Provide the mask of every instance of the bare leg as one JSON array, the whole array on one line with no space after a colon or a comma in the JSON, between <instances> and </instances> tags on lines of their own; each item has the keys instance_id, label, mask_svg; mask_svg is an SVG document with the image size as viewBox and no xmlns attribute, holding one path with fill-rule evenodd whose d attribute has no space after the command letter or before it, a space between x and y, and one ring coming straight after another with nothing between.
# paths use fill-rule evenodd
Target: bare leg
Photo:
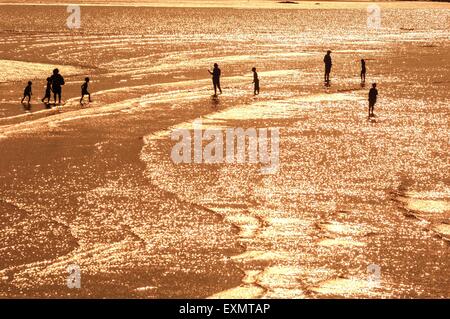
<instances>
[{"instance_id":1,"label":"bare leg","mask_svg":"<svg viewBox=\"0 0 450 319\"><path fill-rule=\"evenodd\" d=\"M331 81L329 80L330 72L326 71L325 74L325 82L329 83L327 82Z\"/></svg>"}]
</instances>

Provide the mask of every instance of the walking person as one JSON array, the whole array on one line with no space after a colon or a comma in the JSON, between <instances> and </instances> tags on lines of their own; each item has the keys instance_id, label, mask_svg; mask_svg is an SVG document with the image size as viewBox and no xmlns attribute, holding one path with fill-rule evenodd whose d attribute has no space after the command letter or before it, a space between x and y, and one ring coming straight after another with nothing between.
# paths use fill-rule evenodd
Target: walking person
<instances>
[{"instance_id":1,"label":"walking person","mask_svg":"<svg viewBox=\"0 0 450 319\"><path fill-rule=\"evenodd\" d=\"M28 98L28 104L30 104L31 97L32 93L32 83L30 80L24 90L24 94L22 99L21 102L22 103L24 102L25 98Z\"/></svg>"},{"instance_id":2,"label":"walking person","mask_svg":"<svg viewBox=\"0 0 450 319\"><path fill-rule=\"evenodd\" d=\"M51 79L52 78L48 77L46 87L45 94L41 101L44 103L49 103L51 98ZM43 101L47 99L47 102Z\"/></svg>"},{"instance_id":3,"label":"walking person","mask_svg":"<svg viewBox=\"0 0 450 319\"><path fill-rule=\"evenodd\" d=\"M323 59L325 65L325 69L324 82L328 84L329 84L330 80L330 76L332 65L331 51L329 49Z\"/></svg>"},{"instance_id":4,"label":"walking person","mask_svg":"<svg viewBox=\"0 0 450 319\"><path fill-rule=\"evenodd\" d=\"M361 82L363 83L365 82L366 74L366 64L364 59L361 59L361 74L360 72Z\"/></svg>"},{"instance_id":5,"label":"walking person","mask_svg":"<svg viewBox=\"0 0 450 319\"><path fill-rule=\"evenodd\" d=\"M252 68L253 75L254 91L254 95L259 95L260 88L259 84L259 80L257 72L255 67Z\"/></svg>"},{"instance_id":6,"label":"walking person","mask_svg":"<svg viewBox=\"0 0 450 319\"><path fill-rule=\"evenodd\" d=\"M217 88L219 91L221 95L222 93L222 91L220 85L220 81L221 71L216 62L214 65L213 71L208 70L208 71L212 76L214 91L214 96L217 96Z\"/></svg>"},{"instance_id":7,"label":"walking person","mask_svg":"<svg viewBox=\"0 0 450 319\"><path fill-rule=\"evenodd\" d=\"M54 94L54 101L56 105L56 100L58 96L58 103L61 104L62 86L63 85L65 84L64 78L59 74L59 70L58 69L54 69L53 71L53 75L49 78L51 78L51 84L52 90Z\"/></svg>"},{"instance_id":8,"label":"walking person","mask_svg":"<svg viewBox=\"0 0 450 319\"><path fill-rule=\"evenodd\" d=\"M372 87L369 92L369 98L368 96L369 105L369 118L375 116L374 113L374 107L376 103L378 94L378 90L376 88L377 84L373 82Z\"/></svg>"},{"instance_id":9,"label":"walking person","mask_svg":"<svg viewBox=\"0 0 450 319\"><path fill-rule=\"evenodd\" d=\"M89 102L91 102L91 97L89 92L88 91L88 85L90 80L89 77L86 77L84 82L81 87L81 93L80 104L83 104L83 99L86 94L88 97Z\"/></svg>"}]
</instances>

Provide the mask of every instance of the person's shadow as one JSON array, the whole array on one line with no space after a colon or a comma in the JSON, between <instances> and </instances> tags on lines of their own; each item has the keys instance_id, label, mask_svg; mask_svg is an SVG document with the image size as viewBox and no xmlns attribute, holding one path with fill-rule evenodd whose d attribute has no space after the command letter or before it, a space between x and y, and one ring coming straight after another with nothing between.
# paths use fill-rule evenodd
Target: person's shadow
<instances>
[{"instance_id":1,"label":"person's shadow","mask_svg":"<svg viewBox=\"0 0 450 319\"><path fill-rule=\"evenodd\" d=\"M23 102L22 104L25 112L31 112L31 103L29 102Z\"/></svg>"},{"instance_id":2,"label":"person's shadow","mask_svg":"<svg viewBox=\"0 0 450 319\"><path fill-rule=\"evenodd\" d=\"M213 109L218 109L220 102L220 100L217 95L212 95L211 98L211 105Z\"/></svg>"}]
</instances>

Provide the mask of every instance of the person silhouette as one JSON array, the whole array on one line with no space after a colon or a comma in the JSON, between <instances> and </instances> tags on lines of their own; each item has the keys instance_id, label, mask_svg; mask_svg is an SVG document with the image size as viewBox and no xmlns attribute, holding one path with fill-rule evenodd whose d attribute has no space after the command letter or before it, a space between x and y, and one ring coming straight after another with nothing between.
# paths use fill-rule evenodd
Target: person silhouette
<instances>
[{"instance_id":1,"label":"person silhouette","mask_svg":"<svg viewBox=\"0 0 450 319\"><path fill-rule=\"evenodd\" d=\"M369 118L375 116L373 112L374 112L374 107L376 103L378 94L378 90L376 88L377 84L373 82L372 87L369 91L369 95L368 99L369 103Z\"/></svg>"},{"instance_id":2,"label":"person silhouette","mask_svg":"<svg viewBox=\"0 0 450 319\"><path fill-rule=\"evenodd\" d=\"M331 52L329 49L323 59L325 66L325 71L324 82L329 83L330 81L330 74L332 66Z\"/></svg>"},{"instance_id":3,"label":"person silhouette","mask_svg":"<svg viewBox=\"0 0 450 319\"><path fill-rule=\"evenodd\" d=\"M259 82L258 73L257 75L256 69L254 66L252 69L253 75L254 91L254 95L260 94L259 93L260 89Z\"/></svg>"},{"instance_id":4,"label":"person silhouette","mask_svg":"<svg viewBox=\"0 0 450 319\"><path fill-rule=\"evenodd\" d=\"M25 98L29 97L28 98L28 104L30 104L31 97L32 93L32 83L30 80L24 90L24 94L22 99L21 102L22 103L24 102Z\"/></svg>"},{"instance_id":5,"label":"person silhouette","mask_svg":"<svg viewBox=\"0 0 450 319\"><path fill-rule=\"evenodd\" d=\"M361 59L361 74L360 72L361 82L363 83L365 82L366 74L366 64L364 59Z\"/></svg>"},{"instance_id":6,"label":"person silhouette","mask_svg":"<svg viewBox=\"0 0 450 319\"><path fill-rule=\"evenodd\" d=\"M56 105L56 100L58 96L58 103L61 104L61 100L62 90L61 86L65 84L64 78L59 74L59 70L58 69L54 69L53 71L53 75L49 78L51 78L51 84L52 90L54 94L54 101Z\"/></svg>"},{"instance_id":7,"label":"person silhouette","mask_svg":"<svg viewBox=\"0 0 450 319\"><path fill-rule=\"evenodd\" d=\"M50 102L51 96L51 79L52 78L48 77L46 87L45 94L41 101L44 103L46 103L46 102L43 101L47 99L47 103L48 103Z\"/></svg>"},{"instance_id":8,"label":"person silhouette","mask_svg":"<svg viewBox=\"0 0 450 319\"><path fill-rule=\"evenodd\" d=\"M89 92L88 91L88 85L90 80L89 77L86 77L84 82L81 87L82 92L81 93L80 104L82 104L83 99L85 95L87 95L89 99L89 102L91 102L91 97Z\"/></svg>"},{"instance_id":9,"label":"person silhouette","mask_svg":"<svg viewBox=\"0 0 450 319\"><path fill-rule=\"evenodd\" d=\"M217 63L214 63L214 67L213 71L208 70L208 71L212 76L214 91L214 96L217 96L217 90L218 88L221 95L222 93L222 91L220 85L220 81L221 71Z\"/></svg>"}]
</instances>

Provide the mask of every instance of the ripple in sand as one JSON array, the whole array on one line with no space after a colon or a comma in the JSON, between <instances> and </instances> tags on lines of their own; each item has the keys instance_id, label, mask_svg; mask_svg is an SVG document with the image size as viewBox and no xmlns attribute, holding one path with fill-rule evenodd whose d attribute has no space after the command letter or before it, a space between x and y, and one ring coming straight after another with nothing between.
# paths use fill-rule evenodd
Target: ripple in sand
<instances>
[{"instance_id":1,"label":"ripple in sand","mask_svg":"<svg viewBox=\"0 0 450 319\"><path fill-rule=\"evenodd\" d=\"M72 75L82 73L83 69L78 67L68 66L57 66L48 64L27 62L8 60L0 60L0 82L19 81L24 79L25 74L27 79L45 78L51 74L52 70L56 67L60 69L64 75Z\"/></svg>"},{"instance_id":2,"label":"ripple in sand","mask_svg":"<svg viewBox=\"0 0 450 319\"><path fill-rule=\"evenodd\" d=\"M339 278L334 279L328 280L316 287L311 288L309 289L313 291L321 294L330 295L366 295L370 287L368 280L357 279Z\"/></svg>"},{"instance_id":3,"label":"ripple in sand","mask_svg":"<svg viewBox=\"0 0 450 319\"><path fill-rule=\"evenodd\" d=\"M433 227L432 230L434 231L442 237L448 240L450 240L450 225L448 224L441 224Z\"/></svg>"},{"instance_id":4,"label":"ripple in sand","mask_svg":"<svg viewBox=\"0 0 450 319\"><path fill-rule=\"evenodd\" d=\"M266 291L262 288L257 286L239 286L222 292L220 292L209 297L207 298L210 299L252 299L260 297Z\"/></svg>"},{"instance_id":5,"label":"ripple in sand","mask_svg":"<svg viewBox=\"0 0 450 319\"><path fill-rule=\"evenodd\" d=\"M250 216L242 215L238 215L226 216L226 220L236 225L240 228L240 237L248 238L254 236L256 232L260 229L260 223L258 219L254 217Z\"/></svg>"},{"instance_id":6,"label":"ripple in sand","mask_svg":"<svg viewBox=\"0 0 450 319\"><path fill-rule=\"evenodd\" d=\"M428 213L432 214L450 212L450 200L446 199L450 195L450 191L447 189L443 191L424 191L420 192L416 191L409 191L405 192L402 196L398 196L397 199L399 201L403 204L406 209L413 211L424 213Z\"/></svg>"},{"instance_id":7,"label":"ripple in sand","mask_svg":"<svg viewBox=\"0 0 450 319\"><path fill-rule=\"evenodd\" d=\"M143 287L139 287L135 289L135 291L140 292L146 292L150 291L154 292L157 288L158 287L150 286L145 286Z\"/></svg>"},{"instance_id":8,"label":"ripple in sand","mask_svg":"<svg viewBox=\"0 0 450 319\"><path fill-rule=\"evenodd\" d=\"M325 239L321 240L318 244L321 246L330 247L336 246L351 247L362 247L366 246L366 243L360 242L355 240L351 238L335 238L331 239Z\"/></svg>"},{"instance_id":9,"label":"ripple in sand","mask_svg":"<svg viewBox=\"0 0 450 319\"><path fill-rule=\"evenodd\" d=\"M293 114L297 114L316 107L317 106L310 103L315 103L343 101L358 101L358 96L352 94L342 93L333 93L331 94L315 94L303 97L287 98L280 100L264 101L252 103L244 108L240 106L231 108L205 116L205 120L216 121L232 120L237 119L243 120L262 119L285 118L291 117Z\"/></svg>"},{"instance_id":10,"label":"ripple in sand","mask_svg":"<svg viewBox=\"0 0 450 319\"><path fill-rule=\"evenodd\" d=\"M321 223L319 226L324 229L330 232L342 235L362 235L364 232L360 227L359 225L353 225L336 222L329 222L325 223Z\"/></svg>"},{"instance_id":11,"label":"ripple in sand","mask_svg":"<svg viewBox=\"0 0 450 319\"><path fill-rule=\"evenodd\" d=\"M262 286L267 287L271 290L276 288L283 289L294 289L298 292L302 291L301 290L297 278L301 277L302 271L298 266L292 266L286 265L284 266L271 266L264 269L259 276L259 282Z\"/></svg>"},{"instance_id":12,"label":"ripple in sand","mask_svg":"<svg viewBox=\"0 0 450 319\"><path fill-rule=\"evenodd\" d=\"M207 298L209 299L248 299L259 298L264 294L266 290L262 287L256 283L259 275L260 271L250 270L245 272L245 276L243 280L243 284L237 287L232 288L215 294Z\"/></svg>"},{"instance_id":13,"label":"ripple in sand","mask_svg":"<svg viewBox=\"0 0 450 319\"><path fill-rule=\"evenodd\" d=\"M423 213L442 213L450 211L450 202L442 200L423 199L411 197L398 197L397 199L404 204L406 209Z\"/></svg>"},{"instance_id":14,"label":"ripple in sand","mask_svg":"<svg viewBox=\"0 0 450 319\"><path fill-rule=\"evenodd\" d=\"M236 256L230 257L234 260L243 261L261 261L282 260L286 260L290 259L289 253L287 252L282 252L262 251L248 251Z\"/></svg>"}]
</instances>

